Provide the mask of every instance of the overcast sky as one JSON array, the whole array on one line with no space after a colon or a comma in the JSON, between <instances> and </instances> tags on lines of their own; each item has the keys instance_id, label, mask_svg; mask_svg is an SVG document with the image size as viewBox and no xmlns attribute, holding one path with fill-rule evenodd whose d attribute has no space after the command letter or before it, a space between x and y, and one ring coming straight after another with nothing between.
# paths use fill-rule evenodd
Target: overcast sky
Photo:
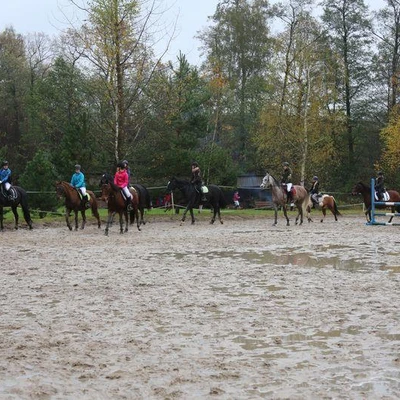
<instances>
[{"instance_id":1,"label":"overcast sky","mask_svg":"<svg viewBox=\"0 0 400 400\"><path fill-rule=\"evenodd\" d=\"M2 4L0 10L0 31L3 31L6 27L13 26L17 33L24 34L38 32L43 32L52 35L58 35L60 31L68 27L66 16L73 19L74 9L67 0L0 0ZM173 23L177 21L175 39L172 44L166 58L174 60L180 50L186 55L190 63L199 64L198 42L193 37L208 24L207 17L214 13L219 0L158 0L160 4L160 10L167 10L163 15L163 22L171 31ZM364 0L374 9L381 8L385 4L383 0Z\"/></svg>"}]
</instances>

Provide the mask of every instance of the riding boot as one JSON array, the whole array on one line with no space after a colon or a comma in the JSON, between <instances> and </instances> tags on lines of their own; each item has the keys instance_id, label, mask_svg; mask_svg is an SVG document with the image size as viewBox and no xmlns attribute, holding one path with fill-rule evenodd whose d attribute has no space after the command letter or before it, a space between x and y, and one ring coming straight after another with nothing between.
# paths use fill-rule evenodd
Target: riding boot
<instances>
[{"instance_id":1,"label":"riding boot","mask_svg":"<svg viewBox=\"0 0 400 400\"><path fill-rule=\"evenodd\" d=\"M133 199L130 197L125 200L126 204L127 211L132 211L133 209L131 201Z\"/></svg>"},{"instance_id":2,"label":"riding boot","mask_svg":"<svg viewBox=\"0 0 400 400\"><path fill-rule=\"evenodd\" d=\"M88 209L91 207L89 200L87 195L83 196L82 197L81 204L83 208Z\"/></svg>"}]
</instances>

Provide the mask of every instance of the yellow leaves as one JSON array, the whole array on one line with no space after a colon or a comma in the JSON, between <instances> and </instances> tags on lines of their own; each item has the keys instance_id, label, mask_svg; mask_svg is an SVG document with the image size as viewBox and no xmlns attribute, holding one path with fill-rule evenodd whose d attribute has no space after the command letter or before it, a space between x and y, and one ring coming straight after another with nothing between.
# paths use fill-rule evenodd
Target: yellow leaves
<instances>
[{"instance_id":1,"label":"yellow leaves","mask_svg":"<svg viewBox=\"0 0 400 400\"><path fill-rule=\"evenodd\" d=\"M400 162L400 145L399 147L400 139L400 111L398 107L393 110L388 125L381 131L380 135L382 140L384 144L384 148L382 156L382 163L387 171L395 172L399 168Z\"/></svg>"}]
</instances>

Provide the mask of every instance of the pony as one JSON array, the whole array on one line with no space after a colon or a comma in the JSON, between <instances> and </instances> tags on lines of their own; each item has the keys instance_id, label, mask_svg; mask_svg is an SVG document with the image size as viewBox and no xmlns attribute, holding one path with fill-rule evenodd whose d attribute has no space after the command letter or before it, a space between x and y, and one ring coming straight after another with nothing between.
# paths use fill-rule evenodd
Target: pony
<instances>
[{"instance_id":1,"label":"pony","mask_svg":"<svg viewBox=\"0 0 400 400\"><path fill-rule=\"evenodd\" d=\"M107 203L108 213L107 224L105 230L105 235L108 236L109 228L112 223L115 214L119 213L120 233L128 232L128 212L124 197L123 197L121 188L113 183L113 181L110 181L102 185L101 199ZM137 228L140 232L140 224L138 208L139 202L138 192L133 188L129 188L132 198L131 202L132 208L129 213L130 215L130 223L133 224L136 216ZM125 230L123 226L123 220L125 220Z\"/></svg>"},{"instance_id":2,"label":"pony","mask_svg":"<svg viewBox=\"0 0 400 400\"><path fill-rule=\"evenodd\" d=\"M14 215L14 219L15 223L14 227L17 231L18 227L19 218L17 208L19 204L22 209L25 221L28 225L29 229L33 229L28 203L28 198L26 191L22 188L18 186L13 186L9 189L12 195L10 199L5 192L3 186L1 186L0 195L0 228L1 232L4 228L3 223L4 216L3 215L3 207L10 207Z\"/></svg>"},{"instance_id":3,"label":"pony","mask_svg":"<svg viewBox=\"0 0 400 400\"><path fill-rule=\"evenodd\" d=\"M133 187L136 191L139 199L138 208L140 216L140 224L146 225L144 218L145 209L151 210L152 206L151 198L150 193L146 187L140 184L132 184L131 187ZM99 187L110 182L113 182L113 178L111 174L105 172L100 179Z\"/></svg>"},{"instance_id":4,"label":"pony","mask_svg":"<svg viewBox=\"0 0 400 400\"><path fill-rule=\"evenodd\" d=\"M223 224L220 212L221 208L225 208L227 204L226 200L222 191L218 186L212 184L207 186L209 193L205 193L206 201L201 201L201 194L197 192L196 188L191 182L173 177L172 176L167 185L167 192L171 192L176 189L179 189L186 199L187 205L184 211L181 221L181 226L185 221L187 212L189 211L191 216L191 224L195 223L193 208L207 204L211 206L213 210L213 215L210 224L214 223L217 215L221 224Z\"/></svg>"},{"instance_id":5,"label":"pony","mask_svg":"<svg viewBox=\"0 0 400 400\"><path fill-rule=\"evenodd\" d=\"M365 214L367 222L371 222L371 187L362 183L363 182L359 182L352 188L352 195L356 195L360 194L362 195L364 204L366 209ZM388 202L400 202L400 195L397 191L393 190L387 190L388 195L389 193L389 198ZM395 211L400 212L400 206L393 206L377 205L374 207L382 209L390 207L393 214ZM390 223L394 217L392 215L388 222Z\"/></svg>"},{"instance_id":6,"label":"pony","mask_svg":"<svg viewBox=\"0 0 400 400\"><path fill-rule=\"evenodd\" d=\"M273 225L277 225L277 218L278 206L282 207L287 223L286 225L289 226L290 225L288 216L287 215L287 194L285 189L284 189L279 181L267 172L262 181L260 187L263 189L267 188L271 188L272 194L272 200L274 207L275 216ZM300 224L304 223L303 222L303 217L305 213L306 208L310 202L310 198L308 193L306 189L302 186L297 185L293 185L294 190L293 197L293 202L298 210L298 214L295 220L295 224L297 224L300 217Z\"/></svg>"},{"instance_id":7,"label":"pony","mask_svg":"<svg viewBox=\"0 0 400 400\"><path fill-rule=\"evenodd\" d=\"M326 194L323 194L318 196L318 203L317 207L322 211L323 216L320 221L321 223L323 222L325 217L326 217L326 211L327 209L331 211L335 219L335 221L338 221L337 215L338 216L342 215L341 214L338 209L336 201L334 197L330 195ZM310 197L310 202L307 206L307 214L308 222L312 222L312 219L310 218L310 214L312 206L312 202Z\"/></svg>"},{"instance_id":8,"label":"pony","mask_svg":"<svg viewBox=\"0 0 400 400\"><path fill-rule=\"evenodd\" d=\"M85 213L86 209L82 203L80 195L77 189L70 185L70 183L65 181L57 181L55 187L56 185L56 192L57 198L62 199L60 198L65 197L66 216L65 216L67 225L70 231L72 231L72 227L69 220L71 212L73 210L75 217L75 230L78 231L78 214L80 210L82 219L81 229L84 229L86 222L86 215ZM92 191L88 190L86 191L90 198L90 206L93 216L97 219L98 227L99 229L101 227L101 223L99 214L97 201L95 195Z\"/></svg>"}]
</instances>

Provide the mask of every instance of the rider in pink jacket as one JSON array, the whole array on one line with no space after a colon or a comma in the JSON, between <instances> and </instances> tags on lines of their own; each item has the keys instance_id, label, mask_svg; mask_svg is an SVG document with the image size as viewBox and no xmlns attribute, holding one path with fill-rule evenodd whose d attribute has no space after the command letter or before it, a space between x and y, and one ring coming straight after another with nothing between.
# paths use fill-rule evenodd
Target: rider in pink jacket
<instances>
[{"instance_id":1,"label":"rider in pink jacket","mask_svg":"<svg viewBox=\"0 0 400 400\"><path fill-rule=\"evenodd\" d=\"M118 163L117 166L117 170L114 177L114 184L118 186L122 189L126 202L126 203L128 207L131 202L131 194L128 187L129 183L129 177L127 172L123 163Z\"/></svg>"}]
</instances>

